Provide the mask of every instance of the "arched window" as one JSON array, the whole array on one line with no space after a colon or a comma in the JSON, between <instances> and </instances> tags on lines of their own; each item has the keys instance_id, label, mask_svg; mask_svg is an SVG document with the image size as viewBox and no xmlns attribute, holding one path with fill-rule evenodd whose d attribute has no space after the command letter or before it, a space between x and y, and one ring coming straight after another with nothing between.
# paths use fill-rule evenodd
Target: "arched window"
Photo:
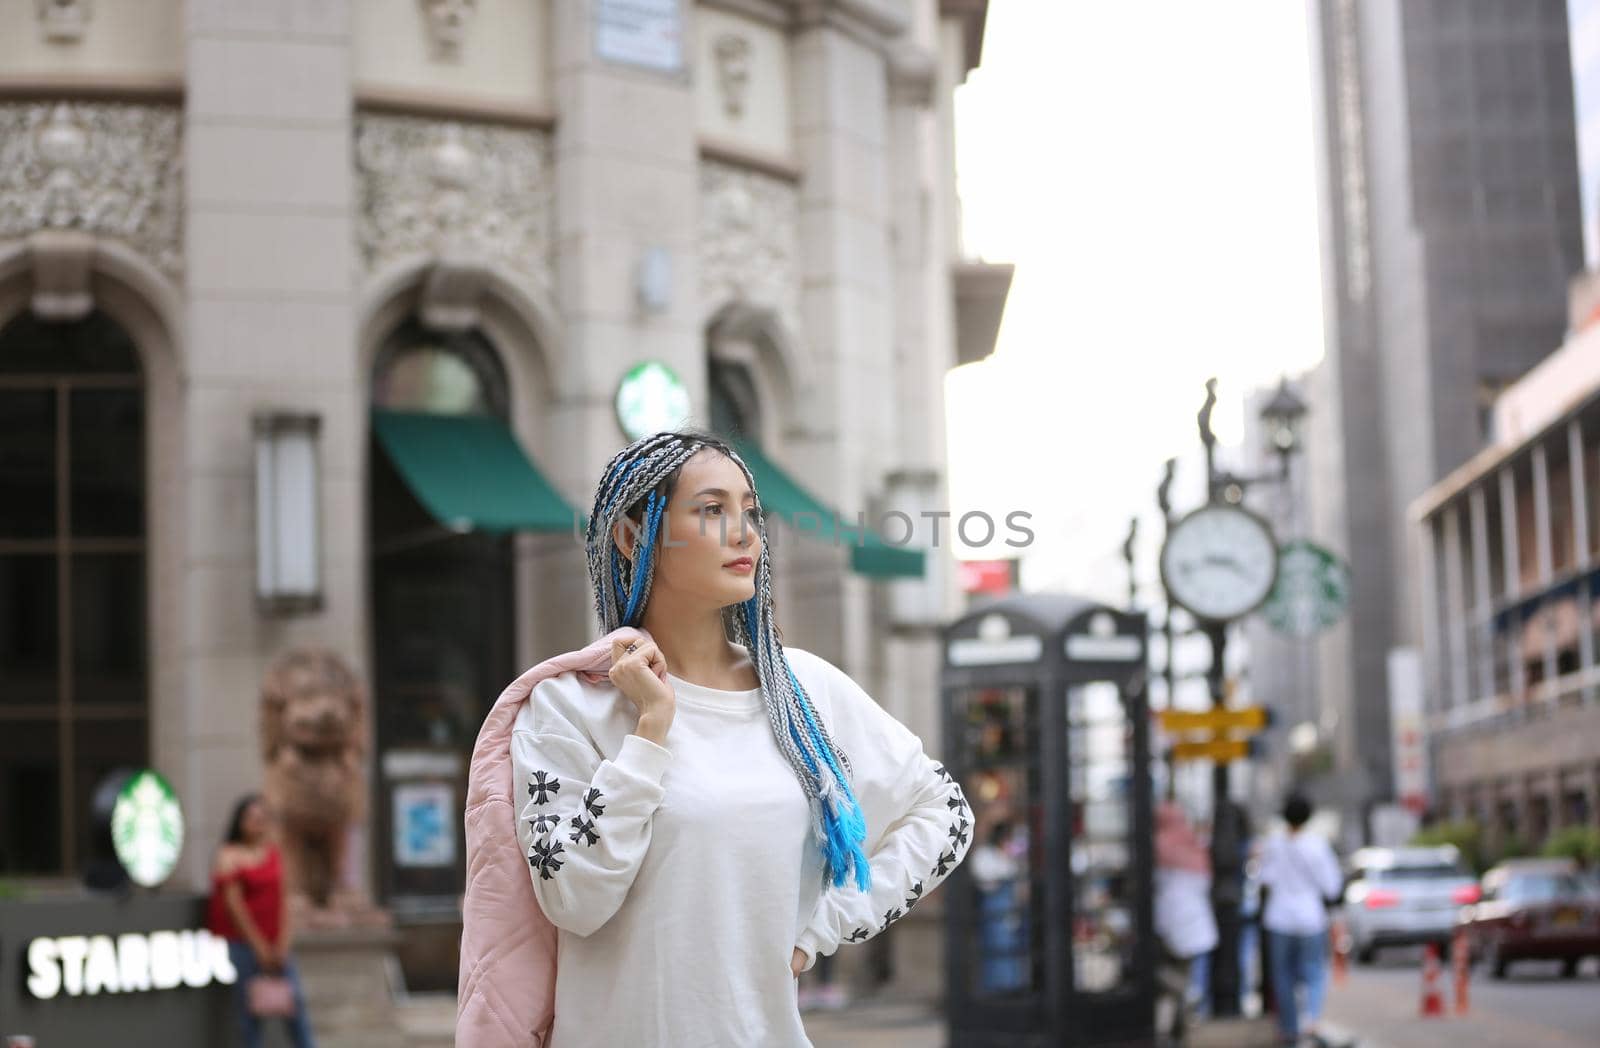
<instances>
[{"instance_id":1,"label":"arched window","mask_svg":"<svg viewBox=\"0 0 1600 1048\"><path fill-rule=\"evenodd\" d=\"M89 851L89 801L96 783L114 767L142 764L148 757L148 678L146 600L145 397L138 353L128 336L110 317L97 312L80 321L50 324L25 313L0 328L0 720L0 874L74 872Z\"/></svg>"}]
</instances>

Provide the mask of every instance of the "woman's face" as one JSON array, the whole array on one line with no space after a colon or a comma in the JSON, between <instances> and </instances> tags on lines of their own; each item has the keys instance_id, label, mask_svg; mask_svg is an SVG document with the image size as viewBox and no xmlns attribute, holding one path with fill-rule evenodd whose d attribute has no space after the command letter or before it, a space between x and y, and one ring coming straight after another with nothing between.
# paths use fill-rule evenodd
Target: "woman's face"
<instances>
[{"instance_id":1,"label":"woman's face","mask_svg":"<svg viewBox=\"0 0 1600 1048\"><path fill-rule=\"evenodd\" d=\"M756 526L757 502L739 466L713 449L701 449L685 463L664 516L651 591L653 600L662 596L675 606L702 605L719 608L749 600L755 593L756 566L762 553L762 541ZM631 535L623 538L623 525L618 523L618 541L625 552L631 549Z\"/></svg>"},{"instance_id":2,"label":"woman's face","mask_svg":"<svg viewBox=\"0 0 1600 1048\"><path fill-rule=\"evenodd\" d=\"M270 827L270 817L264 801L258 799L247 805L241 821L241 831L247 843L255 844L267 838Z\"/></svg>"}]
</instances>

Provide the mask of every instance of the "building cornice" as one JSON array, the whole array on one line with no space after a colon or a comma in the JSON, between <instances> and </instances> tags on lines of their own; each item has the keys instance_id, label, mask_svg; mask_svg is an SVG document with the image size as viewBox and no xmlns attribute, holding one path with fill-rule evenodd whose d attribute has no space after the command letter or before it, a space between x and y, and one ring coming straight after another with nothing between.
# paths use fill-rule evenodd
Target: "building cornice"
<instances>
[{"instance_id":1,"label":"building cornice","mask_svg":"<svg viewBox=\"0 0 1600 1048\"><path fill-rule=\"evenodd\" d=\"M67 74L0 74L0 99L11 101L57 100L125 101L147 103L179 103L183 100L185 87L183 79L179 76L71 73Z\"/></svg>"},{"instance_id":2,"label":"building cornice","mask_svg":"<svg viewBox=\"0 0 1600 1048\"><path fill-rule=\"evenodd\" d=\"M356 84L353 101L358 109L386 114L422 116L478 123L489 123L549 130L555 127L557 121L555 113L547 107L525 103L488 99L478 96L378 86L370 84Z\"/></svg>"},{"instance_id":3,"label":"building cornice","mask_svg":"<svg viewBox=\"0 0 1600 1048\"><path fill-rule=\"evenodd\" d=\"M757 151L723 140L702 136L698 143L698 152L702 161L712 161L754 171L797 184L802 174L800 167L790 159Z\"/></svg>"},{"instance_id":4,"label":"building cornice","mask_svg":"<svg viewBox=\"0 0 1600 1048\"><path fill-rule=\"evenodd\" d=\"M939 9L941 17L960 20L962 26L964 47L963 76L980 64L989 0L940 0Z\"/></svg>"}]
</instances>

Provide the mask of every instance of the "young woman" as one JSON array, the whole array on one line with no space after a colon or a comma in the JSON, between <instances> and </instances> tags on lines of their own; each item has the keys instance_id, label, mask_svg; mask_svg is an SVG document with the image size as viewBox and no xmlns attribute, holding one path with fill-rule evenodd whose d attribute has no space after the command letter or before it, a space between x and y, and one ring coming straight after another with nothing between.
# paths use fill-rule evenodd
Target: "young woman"
<instances>
[{"instance_id":1,"label":"young woman","mask_svg":"<svg viewBox=\"0 0 1600 1048\"><path fill-rule=\"evenodd\" d=\"M1328 901L1337 898L1343 885L1338 860L1327 840L1304 829L1314 810L1308 800L1296 793L1287 799L1283 811L1288 832L1268 840L1263 850L1259 877L1268 894L1261 919L1267 938L1270 971L1278 1016L1280 1044L1297 1045L1303 1037L1318 1045L1325 1044L1318 1032L1327 972Z\"/></svg>"},{"instance_id":2,"label":"young woman","mask_svg":"<svg viewBox=\"0 0 1600 1048\"><path fill-rule=\"evenodd\" d=\"M843 944L864 942L897 921L948 875L968 851L971 813L960 787L907 728L888 714L847 675L820 656L780 644L773 608L771 558L758 494L749 471L731 446L708 434L666 431L634 442L610 461L597 488L586 539L600 627L613 639L609 677L596 683L571 670L540 680L517 714L510 742L518 835L539 907L559 931L551 1046L809 1045L797 1008L797 975Z\"/></svg>"},{"instance_id":3,"label":"young woman","mask_svg":"<svg viewBox=\"0 0 1600 1048\"><path fill-rule=\"evenodd\" d=\"M213 886L208 909L208 930L228 940L229 955L237 974L234 996L242 1036L247 1048L257 1048L263 1043L260 1019L250 1011L248 986L251 978L262 973L286 976L292 986L296 1013L285 1021L297 1048L310 1048L314 1044L297 969L290 954L290 932L280 852L272 838L272 819L260 795L248 795L237 803L224 841L218 850L213 865Z\"/></svg>"}]
</instances>

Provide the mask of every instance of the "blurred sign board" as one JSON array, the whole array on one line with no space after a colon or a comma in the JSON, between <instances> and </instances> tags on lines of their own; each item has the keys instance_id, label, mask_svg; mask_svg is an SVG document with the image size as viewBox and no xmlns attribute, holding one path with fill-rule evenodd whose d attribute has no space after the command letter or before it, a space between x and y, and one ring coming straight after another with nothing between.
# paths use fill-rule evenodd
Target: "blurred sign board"
<instances>
[{"instance_id":1,"label":"blurred sign board","mask_svg":"<svg viewBox=\"0 0 1600 1048\"><path fill-rule=\"evenodd\" d=\"M680 0L594 0L594 39L596 55L603 60L661 72L679 72L683 67L683 20Z\"/></svg>"},{"instance_id":2,"label":"blurred sign board","mask_svg":"<svg viewBox=\"0 0 1600 1048\"><path fill-rule=\"evenodd\" d=\"M442 783L404 783L393 789L394 859L398 866L406 867L427 866L451 866L456 862L455 818L457 807L452 786Z\"/></svg>"},{"instance_id":3,"label":"blurred sign board","mask_svg":"<svg viewBox=\"0 0 1600 1048\"><path fill-rule=\"evenodd\" d=\"M1272 724L1271 712L1263 707L1246 707L1234 709L1226 708L1195 711L1191 710L1162 710L1159 715L1161 727L1167 732L1177 734L1190 732L1235 730L1240 731L1259 731Z\"/></svg>"},{"instance_id":4,"label":"blurred sign board","mask_svg":"<svg viewBox=\"0 0 1600 1048\"><path fill-rule=\"evenodd\" d=\"M1017 570L1019 562L1015 559L997 559L993 560L966 560L958 562L961 590L967 594L989 593L994 594L1005 594L1017 589Z\"/></svg>"},{"instance_id":5,"label":"blurred sign board","mask_svg":"<svg viewBox=\"0 0 1600 1048\"><path fill-rule=\"evenodd\" d=\"M1390 649L1387 660L1387 679L1389 696L1394 787L1398 803L1419 815L1428 807L1429 773L1427 759L1427 735L1424 717L1423 674L1420 652L1414 646Z\"/></svg>"},{"instance_id":6,"label":"blurred sign board","mask_svg":"<svg viewBox=\"0 0 1600 1048\"><path fill-rule=\"evenodd\" d=\"M1246 759L1251 755L1251 741L1246 739L1215 739L1195 742L1183 741L1174 744L1171 751L1172 759L1176 761L1207 760L1222 763Z\"/></svg>"}]
</instances>

